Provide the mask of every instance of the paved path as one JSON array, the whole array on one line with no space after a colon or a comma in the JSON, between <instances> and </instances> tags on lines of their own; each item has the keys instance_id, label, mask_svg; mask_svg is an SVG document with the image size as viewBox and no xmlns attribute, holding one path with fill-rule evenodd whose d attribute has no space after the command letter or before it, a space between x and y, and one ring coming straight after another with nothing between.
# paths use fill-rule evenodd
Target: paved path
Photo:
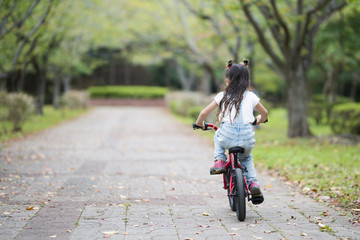
<instances>
[{"instance_id":1,"label":"paved path","mask_svg":"<svg viewBox=\"0 0 360 240\"><path fill-rule=\"evenodd\" d=\"M265 202L259 206L248 205L246 222L239 222L236 218L235 213L230 210L220 176L209 176L208 171L212 163L212 147L209 141L201 137L189 127L178 123L166 110L159 108L102 107L94 110L85 116L23 140L14 141L7 146L2 146L0 152L0 239L101 239L105 238L130 240L137 239L162 239L166 240L189 239L338 239L338 237L359 239L359 228L351 225L347 222L348 218L298 193L290 186L281 184L275 179L258 172L264 190ZM320 231L316 221L322 221L334 231L333 235ZM320 216L324 211L329 212L329 216Z\"/></svg>"}]
</instances>

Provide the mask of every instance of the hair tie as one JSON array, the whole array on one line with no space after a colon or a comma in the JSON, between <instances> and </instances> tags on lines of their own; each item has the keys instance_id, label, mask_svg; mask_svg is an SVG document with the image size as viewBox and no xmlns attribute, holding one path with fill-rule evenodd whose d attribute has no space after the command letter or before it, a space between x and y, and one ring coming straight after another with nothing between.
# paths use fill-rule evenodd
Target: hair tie
<instances>
[{"instance_id":1,"label":"hair tie","mask_svg":"<svg viewBox=\"0 0 360 240\"><path fill-rule=\"evenodd\" d=\"M229 60L227 65L227 69L229 69L232 65L232 60Z\"/></svg>"}]
</instances>

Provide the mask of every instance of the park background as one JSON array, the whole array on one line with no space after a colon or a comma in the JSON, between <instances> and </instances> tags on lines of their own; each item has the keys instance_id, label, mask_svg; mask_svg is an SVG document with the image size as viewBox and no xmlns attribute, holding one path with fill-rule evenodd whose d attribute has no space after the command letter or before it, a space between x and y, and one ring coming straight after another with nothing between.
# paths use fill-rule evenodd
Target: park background
<instances>
[{"instance_id":1,"label":"park background","mask_svg":"<svg viewBox=\"0 0 360 240\"><path fill-rule=\"evenodd\" d=\"M73 1L45 0L23 1L0 1L0 108L2 149L11 140L55 125L60 122L86 113L89 103L95 99L165 99L167 106L181 122L192 123L200 110L210 102L214 93L223 88L226 64L229 59L239 62L246 58L250 60L251 83L269 112L269 123L257 130L257 146L254 153L257 165L288 182L298 185L304 193L333 206L347 209L353 216L353 223L359 223L358 213L360 206L359 188L360 82L359 1L322 0L316 1L296 0L271 1L232 0L228 1L206 0L189 1L185 0L134 0L130 1L90 0ZM214 115L208 121L216 121Z\"/></svg>"}]
</instances>

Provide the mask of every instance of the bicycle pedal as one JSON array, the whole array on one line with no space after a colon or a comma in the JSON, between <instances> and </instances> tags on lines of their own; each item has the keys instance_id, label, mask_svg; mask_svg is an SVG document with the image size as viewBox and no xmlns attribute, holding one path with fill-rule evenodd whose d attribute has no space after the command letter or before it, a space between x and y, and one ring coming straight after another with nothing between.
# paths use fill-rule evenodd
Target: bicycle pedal
<instances>
[{"instance_id":1,"label":"bicycle pedal","mask_svg":"<svg viewBox=\"0 0 360 240\"><path fill-rule=\"evenodd\" d=\"M210 171L210 175L218 175L223 173L220 171L216 171L212 169Z\"/></svg>"},{"instance_id":2,"label":"bicycle pedal","mask_svg":"<svg viewBox=\"0 0 360 240\"><path fill-rule=\"evenodd\" d=\"M258 195L253 195L251 199L252 203L255 205L261 204L264 200L264 198L262 194Z\"/></svg>"}]
</instances>

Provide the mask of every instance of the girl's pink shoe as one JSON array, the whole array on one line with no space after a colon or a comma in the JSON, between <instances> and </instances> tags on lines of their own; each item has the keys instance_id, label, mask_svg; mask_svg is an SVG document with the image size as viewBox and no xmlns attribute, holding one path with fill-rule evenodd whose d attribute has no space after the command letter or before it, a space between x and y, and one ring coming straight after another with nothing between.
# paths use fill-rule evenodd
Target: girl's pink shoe
<instances>
[{"instance_id":1,"label":"girl's pink shoe","mask_svg":"<svg viewBox=\"0 0 360 240\"><path fill-rule=\"evenodd\" d=\"M224 160L220 159L219 160L215 160L214 165L211 169L210 167L210 173L211 175L225 173L225 164Z\"/></svg>"}]
</instances>

